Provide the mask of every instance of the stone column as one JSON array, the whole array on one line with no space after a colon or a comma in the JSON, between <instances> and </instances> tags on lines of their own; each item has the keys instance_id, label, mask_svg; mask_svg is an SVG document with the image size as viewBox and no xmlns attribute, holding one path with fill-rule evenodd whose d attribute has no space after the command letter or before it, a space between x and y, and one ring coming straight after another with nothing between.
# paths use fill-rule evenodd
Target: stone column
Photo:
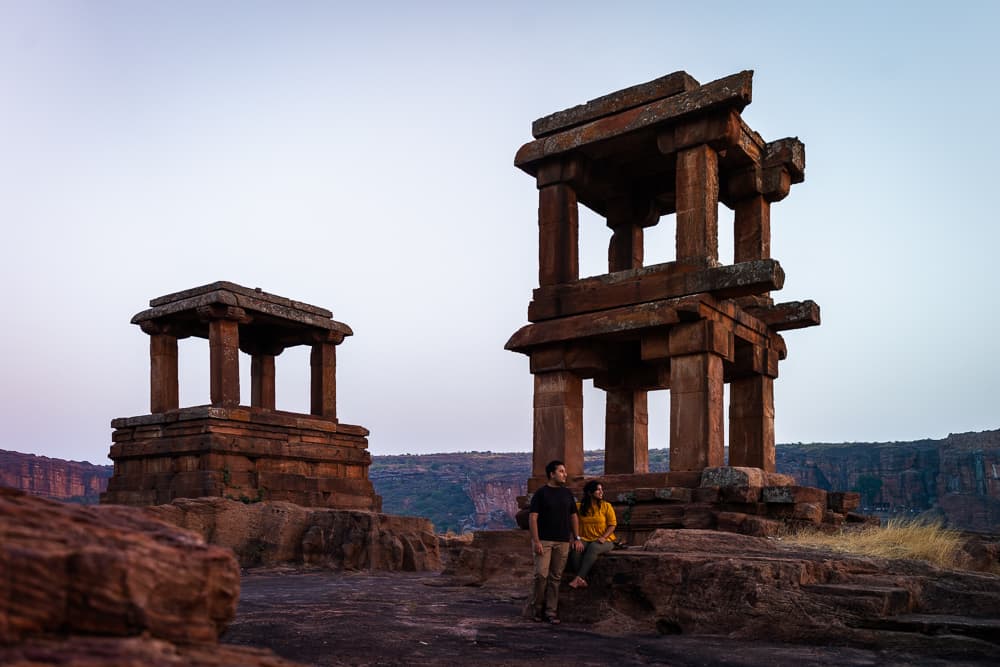
<instances>
[{"instance_id":1,"label":"stone column","mask_svg":"<svg viewBox=\"0 0 1000 667\"><path fill-rule=\"evenodd\" d=\"M712 321L701 321L675 326L669 334L670 365L670 469L676 471L697 471L705 468L724 465L723 357L732 357L732 335Z\"/></svg>"},{"instance_id":2,"label":"stone column","mask_svg":"<svg viewBox=\"0 0 1000 667\"><path fill-rule=\"evenodd\" d=\"M606 474L631 474L648 472L648 428L647 391L635 390L627 386L606 389L605 459L604 470ZM638 207L632 198L622 198L608 203L607 224L613 231L608 253L609 272L641 268L644 261L644 228L656 224L660 216L654 202L643 202Z\"/></svg>"},{"instance_id":3,"label":"stone column","mask_svg":"<svg viewBox=\"0 0 1000 667\"><path fill-rule=\"evenodd\" d=\"M647 392L643 390L615 389L606 391L606 430L604 470L606 474L631 474L648 472L648 425Z\"/></svg>"},{"instance_id":4,"label":"stone column","mask_svg":"<svg viewBox=\"0 0 1000 667\"><path fill-rule=\"evenodd\" d=\"M239 355L239 322L232 319L211 319L209 323L210 369L210 399L213 406L235 407L240 404Z\"/></svg>"},{"instance_id":5,"label":"stone column","mask_svg":"<svg viewBox=\"0 0 1000 667\"><path fill-rule=\"evenodd\" d=\"M737 202L735 209L734 224L734 260L736 263L769 258L771 250L770 245L770 204L763 195L757 194L751 197Z\"/></svg>"},{"instance_id":6,"label":"stone column","mask_svg":"<svg viewBox=\"0 0 1000 667\"><path fill-rule=\"evenodd\" d=\"M775 445L774 420L773 378L763 375L753 375L730 381L729 439L729 466L755 467L775 472Z\"/></svg>"},{"instance_id":7,"label":"stone column","mask_svg":"<svg viewBox=\"0 0 1000 667\"><path fill-rule=\"evenodd\" d=\"M251 406L271 410L275 410L275 356L271 354L252 354L251 359Z\"/></svg>"},{"instance_id":8,"label":"stone column","mask_svg":"<svg viewBox=\"0 0 1000 667\"><path fill-rule=\"evenodd\" d=\"M677 153L676 192L676 259L681 262L692 261L702 264L716 265L718 261L718 208L719 194L718 155L709 145L699 145L692 148L681 150Z\"/></svg>"},{"instance_id":9,"label":"stone column","mask_svg":"<svg viewBox=\"0 0 1000 667\"><path fill-rule=\"evenodd\" d=\"M545 465L550 461L557 459L564 462L570 479L583 476L583 430L582 419L583 405L582 380L570 371L559 370L534 374L534 422L532 475L537 480L546 481Z\"/></svg>"},{"instance_id":10,"label":"stone column","mask_svg":"<svg viewBox=\"0 0 1000 667\"><path fill-rule=\"evenodd\" d=\"M557 162L543 166L537 173L536 180L539 191L539 286L545 286L575 281L579 278L578 203L573 181L580 177L580 166L574 162L565 163Z\"/></svg>"},{"instance_id":11,"label":"stone column","mask_svg":"<svg viewBox=\"0 0 1000 667\"><path fill-rule=\"evenodd\" d=\"M336 344L331 342L320 342L312 345L310 362L311 366L311 414L331 419L336 419Z\"/></svg>"},{"instance_id":12,"label":"stone column","mask_svg":"<svg viewBox=\"0 0 1000 667\"><path fill-rule=\"evenodd\" d=\"M172 335L153 332L150 336L150 410L153 414L179 409L178 353L178 347L177 338Z\"/></svg>"}]
</instances>

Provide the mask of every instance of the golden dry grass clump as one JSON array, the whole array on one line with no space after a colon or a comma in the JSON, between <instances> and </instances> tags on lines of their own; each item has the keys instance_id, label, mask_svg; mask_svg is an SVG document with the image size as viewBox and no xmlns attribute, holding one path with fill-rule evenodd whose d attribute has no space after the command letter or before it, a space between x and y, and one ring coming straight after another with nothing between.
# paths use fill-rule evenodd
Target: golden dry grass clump
<instances>
[{"instance_id":1,"label":"golden dry grass clump","mask_svg":"<svg viewBox=\"0 0 1000 667\"><path fill-rule=\"evenodd\" d=\"M869 526L859 530L830 534L802 531L786 537L785 541L798 545L828 549L853 554L892 559L916 559L926 561L941 567L953 568L961 566L958 556L964 542L959 532L945 528L938 522L931 521L890 519L884 527Z\"/></svg>"}]
</instances>

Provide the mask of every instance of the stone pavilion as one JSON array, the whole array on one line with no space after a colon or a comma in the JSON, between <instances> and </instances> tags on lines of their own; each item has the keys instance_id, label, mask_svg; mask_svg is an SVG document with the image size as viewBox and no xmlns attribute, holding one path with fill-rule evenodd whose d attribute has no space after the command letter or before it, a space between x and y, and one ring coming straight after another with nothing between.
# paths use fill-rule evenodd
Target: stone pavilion
<instances>
[{"instance_id":1,"label":"stone pavilion","mask_svg":"<svg viewBox=\"0 0 1000 667\"><path fill-rule=\"evenodd\" d=\"M109 455L115 467L102 503L149 505L168 503L176 498L219 496L245 501L282 500L305 506L380 511L381 502L367 476L371 458L367 448L368 429L340 422L337 415L336 348L353 330L334 319L328 310L228 282L218 282L152 299L148 308L131 319L150 337L150 415L113 419L113 443ZM309 415L275 409L275 357L287 348L301 345L311 347L311 394ZM189 337L208 339L210 355L210 404L192 407L179 407L178 340ZM239 361L241 351L250 356L250 405L241 405Z\"/></svg>"}]
</instances>

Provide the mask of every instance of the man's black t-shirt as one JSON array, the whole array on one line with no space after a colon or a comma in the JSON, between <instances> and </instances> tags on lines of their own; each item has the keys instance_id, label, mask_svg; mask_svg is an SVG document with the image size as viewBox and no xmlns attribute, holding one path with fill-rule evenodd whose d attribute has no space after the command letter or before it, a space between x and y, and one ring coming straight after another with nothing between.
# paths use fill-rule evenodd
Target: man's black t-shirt
<instances>
[{"instance_id":1,"label":"man's black t-shirt","mask_svg":"<svg viewBox=\"0 0 1000 667\"><path fill-rule=\"evenodd\" d=\"M572 492L564 487L554 487L546 485L536 490L532 497L529 508L529 513L537 513L538 536L540 540L568 542L570 538L571 528L570 516L577 513L576 505Z\"/></svg>"}]
</instances>

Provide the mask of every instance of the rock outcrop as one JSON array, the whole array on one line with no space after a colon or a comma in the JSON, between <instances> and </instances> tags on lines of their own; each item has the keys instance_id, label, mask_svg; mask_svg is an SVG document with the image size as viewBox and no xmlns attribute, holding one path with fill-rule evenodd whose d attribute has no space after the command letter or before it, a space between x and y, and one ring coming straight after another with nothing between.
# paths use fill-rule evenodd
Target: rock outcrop
<instances>
[{"instance_id":1,"label":"rock outcrop","mask_svg":"<svg viewBox=\"0 0 1000 667\"><path fill-rule=\"evenodd\" d=\"M643 546L616 550L599 558L591 572L587 589L572 589L563 585L559 610L563 620L587 625L591 630L608 634L640 636L670 634L723 636L732 639L877 648L905 648L1000 660L1000 576L989 573L940 568L918 561L877 559L789 545L780 540L706 530L657 530ZM530 553L526 531L479 532L448 564L442 577L456 584L527 590L531 578ZM957 561L966 565L996 569L999 564L995 550L982 562L971 551L960 554Z\"/></svg>"},{"instance_id":2,"label":"rock outcrop","mask_svg":"<svg viewBox=\"0 0 1000 667\"><path fill-rule=\"evenodd\" d=\"M303 507L287 502L265 502L246 504L222 498L179 499L167 504L145 509L152 515L199 534L209 543L231 549L244 567L290 564L301 564L351 570L440 571L441 562L437 538L429 521L421 518L389 515L363 511Z\"/></svg>"},{"instance_id":3,"label":"rock outcrop","mask_svg":"<svg viewBox=\"0 0 1000 667\"><path fill-rule=\"evenodd\" d=\"M569 590L565 613L582 622L599 623L608 618L626 619L630 628L689 634L722 634L730 637L875 646L937 642L955 647L970 646L1000 658L1000 575L945 569L914 560L886 560L794 547L775 540L700 530L664 531L656 532L642 548L609 553L592 571L588 590Z\"/></svg>"},{"instance_id":4,"label":"rock outcrop","mask_svg":"<svg viewBox=\"0 0 1000 667\"><path fill-rule=\"evenodd\" d=\"M240 665L291 665L266 651L219 646L218 637L235 615L240 586L238 565L229 550L206 544L196 535L154 518L142 510L112 506L77 506L40 498L7 489L0 489L0 664L9 665Z\"/></svg>"},{"instance_id":5,"label":"rock outcrop","mask_svg":"<svg viewBox=\"0 0 1000 667\"><path fill-rule=\"evenodd\" d=\"M69 461L4 450L0 450L0 487L10 487L39 496L88 503L97 503L100 493L105 490L113 467L96 465L86 462Z\"/></svg>"}]
</instances>

